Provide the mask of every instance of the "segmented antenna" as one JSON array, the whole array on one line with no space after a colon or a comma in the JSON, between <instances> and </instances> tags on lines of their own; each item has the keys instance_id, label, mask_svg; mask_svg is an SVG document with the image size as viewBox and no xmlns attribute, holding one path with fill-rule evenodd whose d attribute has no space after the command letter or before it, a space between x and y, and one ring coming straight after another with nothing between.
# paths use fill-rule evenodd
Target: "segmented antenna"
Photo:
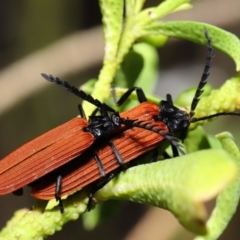
<instances>
[{"instance_id":1,"label":"segmented antenna","mask_svg":"<svg viewBox=\"0 0 240 240\"><path fill-rule=\"evenodd\" d=\"M163 132L164 129L160 129L156 127L158 126L150 123L152 122L139 121L133 122L132 127L144 128L142 129L148 130L152 132L154 132L162 136L168 140L182 155L185 155L185 153L182 149L183 146L180 143L179 145L180 139L177 138L173 136L169 133L167 132Z\"/></svg>"},{"instance_id":2,"label":"segmented antenna","mask_svg":"<svg viewBox=\"0 0 240 240\"><path fill-rule=\"evenodd\" d=\"M98 108L107 110L108 111L113 112L115 113L116 111L104 103L102 103L98 100L93 98L92 96L87 94L83 91L78 89L74 86L70 85L68 82L61 80L57 77L51 76L53 75L48 75L44 73L41 73L42 77L46 79L48 81L56 84L64 88L75 95L88 102L92 104Z\"/></svg>"},{"instance_id":3,"label":"segmented antenna","mask_svg":"<svg viewBox=\"0 0 240 240\"><path fill-rule=\"evenodd\" d=\"M211 38L209 37L208 32L206 28L204 28L204 32L207 42L208 48L208 52L206 61L202 76L197 89L191 105L190 118L191 118L194 116L196 107L197 106L200 99L200 97L203 92L203 88L206 84L207 83L207 79L210 73L211 63L214 56L213 54L213 50Z\"/></svg>"},{"instance_id":4,"label":"segmented antenna","mask_svg":"<svg viewBox=\"0 0 240 240\"><path fill-rule=\"evenodd\" d=\"M208 48L208 53L206 62L202 76L201 80L199 84L193 100L192 102L190 114L190 122L192 123L200 121L209 119L220 116L225 116L229 115L240 116L240 113L238 112L223 112L217 113L210 115L198 118L193 118L193 117L195 113L194 111L199 101L199 98L203 91L202 89L205 85L208 82L206 81L210 73L209 72L209 71L211 67L211 63L214 56L213 53L213 49L211 39L208 35L207 29L205 27L204 29L204 33L207 40Z\"/></svg>"},{"instance_id":5,"label":"segmented antenna","mask_svg":"<svg viewBox=\"0 0 240 240\"><path fill-rule=\"evenodd\" d=\"M197 122L200 121L205 120L219 116L228 116L226 115L230 116L228 115L240 116L240 113L236 112L222 112L218 113L206 116L199 118L193 118L191 119L191 123Z\"/></svg>"}]
</instances>

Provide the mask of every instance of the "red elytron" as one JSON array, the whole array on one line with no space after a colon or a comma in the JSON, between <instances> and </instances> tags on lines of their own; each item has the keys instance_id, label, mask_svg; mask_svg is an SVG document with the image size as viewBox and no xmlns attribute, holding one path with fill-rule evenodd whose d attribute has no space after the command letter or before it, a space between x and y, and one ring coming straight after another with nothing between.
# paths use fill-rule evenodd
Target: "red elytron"
<instances>
[{"instance_id":1,"label":"red elytron","mask_svg":"<svg viewBox=\"0 0 240 240\"><path fill-rule=\"evenodd\" d=\"M112 140L123 160L125 164L143 154L155 148L165 140L164 133L168 134L169 131L166 125L162 122L152 120L154 115L155 116L159 114L159 109L154 103L145 102L133 109L120 114L121 117L126 118L130 116L137 119L146 121L152 121L154 128L150 130L138 128L135 127L125 131L112 139ZM61 196L67 195L77 190L94 182L102 177L99 171L98 167L94 158L86 156L80 156L56 171L56 173L52 173L47 177L43 178L32 184L32 195L37 198L46 200L53 199L55 195L56 182L56 178L59 172L61 173L62 177ZM109 145L106 144L95 151L102 163L105 173L107 174L120 167L117 161L112 149ZM153 129L158 129L155 133ZM151 126L151 122L149 122L149 126ZM87 161L83 160L87 157Z\"/></svg>"},{"instance_id":2,"label":"red elytron","mask_svg":"<svg viewBox=\"0 0 240 240\"><path fill-rule=\"evenodd\" d=\"M168 93L166 101L161 101L159 107L152 103L146 102L146 98L141 88L134 87L126 92L117 103L119 105L123 103L133 91L136 91L141 104L135 108L120 115L124 118L137 119L141 121L148 121L149 129L145 128L135 128L127 130L111 139L117 149L123 160L124 164L126 164L145 153L159 146L163 145L164 140L168 140L176 153L181 150L178 144L177 139L172 136L177 133L182 141L186 136L188 128L191 123L223 115L233 115L240 116L240 113L232 112L222 112L199 118L194 118L195 111L204 87L207 82L207 78L209 74L210 67L213 56L213 50L209 36L205 28L205 34L208 45L208 54L203 73L191 105L190 112L188 113L177 108L173 104L171 96ZM101 178L97 167L91 154L82 156L82 160L78 158L65 165L60 169L62 176L61 196L67 195L83 187L88 185ZM37 198L48 200L54 198L55 188L55 177L53 172L48 178L40 179L32 185L32 195ZM111 173L119 167L112 149L107 145L93 149L98 156L102 164L105 174ZM144 113L149 113L149 118L144 118ZM152 130L154 125L156 131Z\"/></svg>"},{"instance_id":3,"label":"red elytron","mask_svg":"<svg viewBox=\"0 0 240 240\"><path fill-rule=\"evenodd\" d=\"M193 118L195 110L209 74L210 64L213 57L211 41L205 30L205 34L208 42L208 54L207 59L201 80L192 102L190 113L181 110L174 106L170 95L167 95L167 101L161 101L159 107L152 103L146 102L147 100L141 88L133 88L128 90L117 103L120 104L125 101L132 91L136 91L141 104L134 108L123 113L119 114L105 104L101 103L90 96L61 80L50 75L43 74L43 77L50 81L62 86L79 97L92 103L98 108L101 114L100 116L91 116L89 123L83 118L75 118L67 123L56 128L26 144L9 155L0 162L0 195L6 194L21 189L24 185L29 185L33 188L31 194L37 198L49 200L55 198L60 201L61 207L61 196L67 195L104 177L106 177L115 170L147 152L163 144L167 139L172 146L175 153L182 150L179 147L177 139L172 136L179 132L180 139L184 139L186 135L189 125L193 122L211 118L222 115L240 115L239 113L235 113L223 112L200 118Z\"/></svg>"}]
</instances>

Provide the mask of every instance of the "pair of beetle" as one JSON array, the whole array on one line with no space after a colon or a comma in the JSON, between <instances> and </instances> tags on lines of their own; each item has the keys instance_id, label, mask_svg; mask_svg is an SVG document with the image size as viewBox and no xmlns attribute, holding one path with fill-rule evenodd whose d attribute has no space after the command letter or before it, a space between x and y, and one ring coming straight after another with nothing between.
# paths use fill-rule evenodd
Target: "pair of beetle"
<instances>
[{"instance_id":1,"label":"pair of beetle","mask_svg":"<svg viewBox=\"0 0 240 240\"><path fill-rule=\"evenodd\" d=\"M195 109L198 103L203 88L207 82L207 78L209 74L210 66L213 56L213 50L211 41L205 29L205 34L208 44L208 55L203 74L191 105L190 114L174 106L170 95L167 95L167 101L160 101L160 106L148 102L141 88L136 87L128 90L116 103L120 105L126 100L133 91L136 91L140 104L136 107L120 114L107 105L95 99L74 87L63 81L50 75L42 74L45 79L62 86L72 93L96 106L100 112L99 116L92 115L87 122L83 109L79 107L81 117L77 117L62 125L44 134L19 148L0 161L0 196L13 192L17 194L22 194L22 187L28 185L32 187L32 195L39 199L49 200L55 198L59 201L61 210L63 213L63 208L61 200L61 196L65 196L98 180L104 178L106 183L114 175L113 172L120 167L123 168L132 160L151 150L156 148L166 140L172 145L173 155L177 155L179 151L182 152L178 139L173 136L180 131L180 139L184 140L190 123L211 118L222 115L240 115L239 113L234 113L224 112L211 115L201 118L193 118ZM90 199L95 191L99 189L100 184L90 193Z\"/></svg>"}]
</instances>

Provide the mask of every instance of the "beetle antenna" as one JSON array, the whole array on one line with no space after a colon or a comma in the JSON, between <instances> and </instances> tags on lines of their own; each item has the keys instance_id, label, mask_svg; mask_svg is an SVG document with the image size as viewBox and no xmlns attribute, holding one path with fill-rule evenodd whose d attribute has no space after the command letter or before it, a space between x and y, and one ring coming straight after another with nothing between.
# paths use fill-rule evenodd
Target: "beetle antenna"
<instances>
[{"instance_id":1,"label":"beetle antenna","mask_svg":"<svg viewBox=\"0 0 240 240\"><path fill-rule=\"evenodd\" d=\"M190 118L191 118L194 116L196 108L200 99L201 94L203 93L203 88L206 84L207 83L207 79L210 73L211 63L214 56L213 54L213 50L211 38L209 37L208 32L206 28L204 28L204 32L207 42L208 48L208 52L206 61L202 76L197 89L191 105Z\"/></svg>"},{"instance_id":2,"label":"beetle antenna","mask_svg":"<svg viewBox=\"0 0 240 240\"><path fill-rule=\"evenodd\" d=\"M85 93L84 91L80 90L74 86L70 85L68 82L61 80L57 77L51 76L53 75L48 75L44 73L41 73L42 77L46 79L47 81L52 82L64 88L75 95L88 102L92 104L101 109L104 109L111 112L117 112L109 106L104 103L102 103L98 100L93 98L92 96Z\"/></svg>"},{"instance_id":3,"label":"beetle antenna","mask_svg":"<svg viewBox=\"0 0 240 240\"><path fill-rule=\"evenodd\" d=\"M191 123L197 122L200 121L209 119L220 116L232 115L236 116L240 116L240 113L236 112L222 112L218 113L207 116L199 118L193 118L191 119Z\"/></svg>"},{"instance_id":4,"label":"beetle antenna","mask_svg":"<svg viewBox=\"0 0 240 240\"><path fill-rule=\"evenodd\" d=\"M192 123L200 121L209 119L220 116L232 115L236 116L240 116L240 113L238 112L222 112L213 114L199 118L191 118L194 116L195 112L195 110L200 99L199 99L201 95L203 92L203 88L206 84L207 83L207 79L210 73L211 63L214 56L213 54L213 50L211 38L209 37L208 32L206 28L204 28L204 32L207 42L208 48L208 52L206 61L203 73L197 89L191 105L190 118L191 119L190 122Z\"/></svg>"},{"instance_id":5,"label":"beetle antenna","mask_svg":"<svg viewBox=\"0 0 240 240\"><path fill-rule=\"evenodd\" d=\"M133 127L137 127L145 129L155 133L159 134L169 141L180 153L184 155L185 153L182 149L182 145L180 144L179 143L180 140L177 138L166 132L161 131L164 129L160 129L156 126L158 125L153 125L149 122L139 121L137 121L132 124Z\"/></svg>"}]
</instances>

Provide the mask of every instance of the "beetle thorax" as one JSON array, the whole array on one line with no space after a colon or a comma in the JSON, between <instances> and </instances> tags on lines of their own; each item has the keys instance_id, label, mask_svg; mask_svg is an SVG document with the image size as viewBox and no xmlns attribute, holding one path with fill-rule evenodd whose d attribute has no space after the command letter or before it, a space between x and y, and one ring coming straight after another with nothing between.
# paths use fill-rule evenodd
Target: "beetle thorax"
<instances>
[{"instance_id":1,"label":"beetle thorax","mask_svg":"<svg viewBox=\"0 0 240 240\"><path fill-rule=\"evenodd\" d=\"M93 134L95 138L104 137L106 136L117 128L121 126L121 119L118 113L116 113L109 116L90 116L89 118L89 122L88 126L83 129Z\"/></svg>"},{"instance_id":2,"label":"beetle thorax","mask_svg":"<svg viewBox=\"0 0 240 240\"><path fill-rule=\"evenodd\" d=\"M186 130L190 124L189 114L185 111L178 108L174 106L170 103L168 101L162 100L160 103L160 111L159 115L155 117L155 120L158 120L164 122L167 126L169 130L169 132L174 133L181 131L185 129Z\"/></svg>"}]
</instances>

